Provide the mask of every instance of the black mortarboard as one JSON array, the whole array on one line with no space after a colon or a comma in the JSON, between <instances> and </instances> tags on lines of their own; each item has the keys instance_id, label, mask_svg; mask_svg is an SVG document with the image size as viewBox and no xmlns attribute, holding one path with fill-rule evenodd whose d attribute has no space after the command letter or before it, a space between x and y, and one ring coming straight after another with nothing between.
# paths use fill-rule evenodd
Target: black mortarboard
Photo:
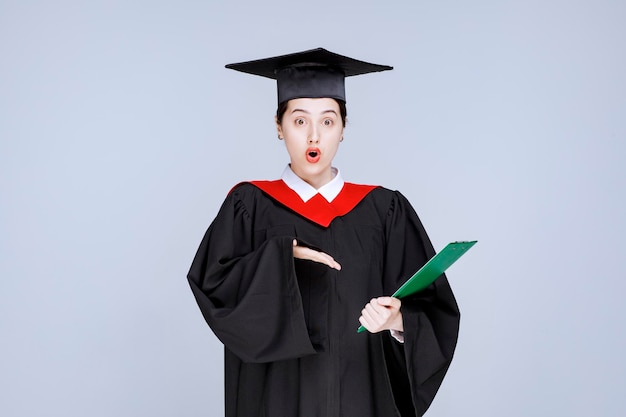
<instances>
[{"instance_id":1,"label":"black mortarboard","mask_svg":"<svg viewBox=\"0 0 626 417\"><path fill-rule=\"evenodd\" d=\"M373 64L333 53L321 48L269 58L226 65L226 68L277 80L278 98L278 103L297 98L318 98L329 97L346 101L345 94L345 77L394 69L390 66Z\"/></svg>"}]
</instances>

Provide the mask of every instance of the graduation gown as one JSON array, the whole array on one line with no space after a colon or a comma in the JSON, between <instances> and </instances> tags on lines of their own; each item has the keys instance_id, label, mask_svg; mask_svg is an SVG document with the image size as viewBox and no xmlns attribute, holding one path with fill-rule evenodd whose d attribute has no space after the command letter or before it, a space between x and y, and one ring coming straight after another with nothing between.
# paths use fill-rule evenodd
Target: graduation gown
<instances>
[{"instance_id":1,"label":"graduation gown","mask_svg":"<svg viewBox=\"0 0 626 417\"><path fill-rule=\"evenodd\" d=\"M450 364L458 335L459 311L446 277L442 275L428 288L415 296L401 300L405 343L394 340L389 331L357 334L358 319L365 304L374 297L391 294L435 253L418 216L402 194L387 189L346 183L338 196L330 204L318 194L306 203L280 180L240 184L231 190L201 243L188 275L190 285L204 318L225 347L225 411L227 417L357 417L422 416L430 405ZM293 259L293 238L303 245L328 253L342 265L340 272L313 261Z\"/></svg>"}]
</instances>

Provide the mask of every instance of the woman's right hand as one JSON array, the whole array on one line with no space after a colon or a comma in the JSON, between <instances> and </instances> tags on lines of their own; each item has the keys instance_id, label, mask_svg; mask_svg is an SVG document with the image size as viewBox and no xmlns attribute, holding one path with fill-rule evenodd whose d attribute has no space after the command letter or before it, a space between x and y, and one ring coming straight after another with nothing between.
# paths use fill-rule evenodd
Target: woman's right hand
<instances>
[{"instance_id":1,"label":"woman's right hand","mask_svg":"<svg viewBox=\"0 0 626 417\"><path fill-rule=\"evenodd\" d=\"M323 252L317 251L307 247L302 246L298 246L296 238L293 241L293 254L294 258L309 260L327 265L331 268L338 270L341 270L341 265L336 261L329 255Z\"/></svg>"}]
</instances>

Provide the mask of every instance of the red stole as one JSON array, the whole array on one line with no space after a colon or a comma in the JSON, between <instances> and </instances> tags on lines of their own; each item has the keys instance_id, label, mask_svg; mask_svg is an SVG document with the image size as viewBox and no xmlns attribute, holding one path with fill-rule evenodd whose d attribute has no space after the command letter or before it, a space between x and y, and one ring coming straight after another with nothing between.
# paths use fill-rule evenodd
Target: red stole
<instances>
[{"instance_id":1,"label":"red stole","mask_svg":"<svg viewBox=\"0 0 626 417\"><path fill-rule=\"evenodd\" d=\"M348 213L370 192L378 186L355 184L346 182L340 192L333 201L329 203L321 194L317 194L305 203L297 193L286 185L284 181L280 180L274 180L272 181L251 181L250 183L260 189L272 198L305 218L327 228L333 220Z\"/></svg>"}]
</instances>

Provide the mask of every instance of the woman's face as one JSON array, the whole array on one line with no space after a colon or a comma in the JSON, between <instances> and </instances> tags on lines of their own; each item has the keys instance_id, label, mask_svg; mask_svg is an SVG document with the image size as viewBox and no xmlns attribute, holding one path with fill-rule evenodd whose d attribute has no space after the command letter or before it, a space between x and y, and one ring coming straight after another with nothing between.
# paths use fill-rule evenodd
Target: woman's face
<instances>
[{"instance_id":1,"label":"woman's face","mask_svg":"<svg viewBox=\"0 0 626 417\"><path fill-rule=\"evenodd\" d=\"M332 178L331 164L343 135L343 124L338 103L332 98L300 98L290 100L282 119L282 124L277 124L278 136L283 138L290 157L291 167L295 174L317 189L329 182Z\"/></svg>"}]
</instances>

